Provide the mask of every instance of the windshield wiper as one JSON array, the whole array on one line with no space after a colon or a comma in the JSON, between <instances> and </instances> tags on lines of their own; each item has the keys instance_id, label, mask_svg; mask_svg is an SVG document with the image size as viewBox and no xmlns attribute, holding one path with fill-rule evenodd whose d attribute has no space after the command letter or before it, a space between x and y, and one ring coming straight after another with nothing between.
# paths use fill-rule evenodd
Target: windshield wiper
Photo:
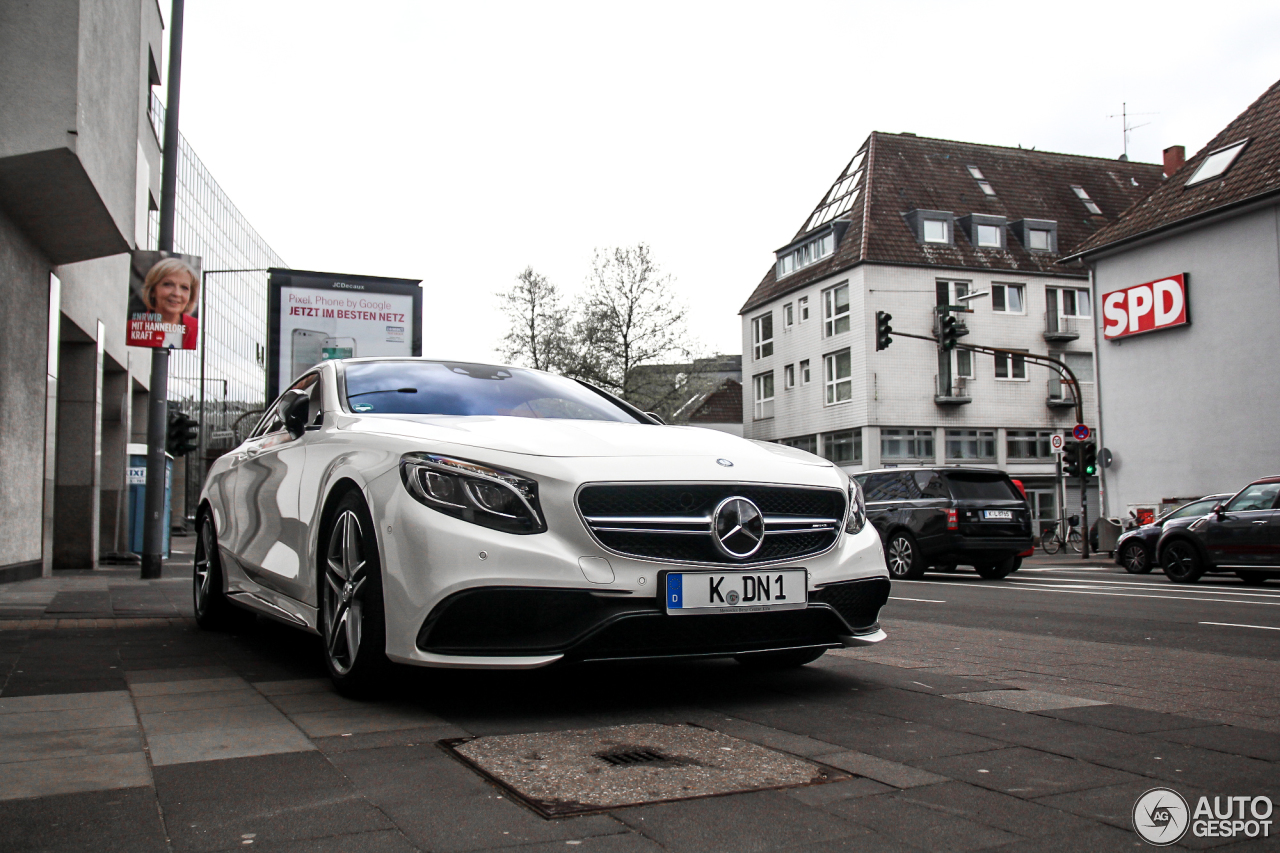
<instances>
[{"instance_id":1,"label":"windshield wiper","mask_svg":"<svg viewBox=\"0 0 1280 853\"><path fill-rule=\"evenodd\" d=\"M417 393L419 389L406 387L395 389L385 389L361 392L347 395L348 399L371 394L392 393Z\"/></svg>"}]
</instances>

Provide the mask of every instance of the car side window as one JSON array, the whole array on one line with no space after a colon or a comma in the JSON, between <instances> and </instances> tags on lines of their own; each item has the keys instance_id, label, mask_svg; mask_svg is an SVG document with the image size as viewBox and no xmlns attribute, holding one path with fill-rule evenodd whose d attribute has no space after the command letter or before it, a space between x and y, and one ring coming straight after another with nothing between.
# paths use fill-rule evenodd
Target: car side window
<instances>
[{"instance_id":1,"label":"car side window","mask_svg":"<svg viewBox=\"0 0 1280 853\"><path fill-rule=\"evenodd\" d=\"M946 499L950 497L945 482L936 472L928 471L915 472L914 477L921 497L925 499Z\"/></svg>"},{"instance_id":2,"label":"car side window","mask_svg":"<svg viewBox=\"0 0 1280 853\"><path fill-rule=\"evenodd\" d=\"M1277 495L1280 491L1280 483L1256 483L1250 485L1233 499L1225 509L1229 512L1234 512L1272 509L1275 503Z\"/></svg>"},{"instance_id":3,"label":"car side window","mask_svg":"<svg viewBox=\"0 0 1280 853\"><path fill-rule=\"evenodd\" d=\"M1168 514L1165 520L1178 519L1208 514L1217 501L1197 501L1186 505Z\"/></svg>"},{"instance_id":4,"label":"car side window","mask_svg":"<svg viewBox=\"0 0 1280 853\"><path fill-rule=\"evenodd\" d=\"M869 502L885 501L899 499L894 496L896 491L893 485L897 479L897 474L882 473L869 475L863 481L865 499Z\"/></svg>"}]
</instances>

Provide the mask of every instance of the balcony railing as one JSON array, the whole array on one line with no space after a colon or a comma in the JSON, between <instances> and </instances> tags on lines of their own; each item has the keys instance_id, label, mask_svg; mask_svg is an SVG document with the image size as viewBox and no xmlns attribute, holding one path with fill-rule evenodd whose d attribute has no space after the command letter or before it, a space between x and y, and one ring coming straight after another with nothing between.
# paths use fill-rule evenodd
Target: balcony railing
<instances>
[{"instance_id":1,"label":"balcony railing","mask_svg":"<svg viewBox=\"0 0 1280 853\"><path fill-rule=\"evenodd\" d=\"M1064 382L1059 378L1052 378L1047 381L1047 395L1046 404L1051 408L1069 408L1075 405L1073 390L1069 384Z\"/></svg>"},{"instance_id":2,"label":"balcony railing","mask_svg":"<svg viewBox=\"0 0 1280 853\"><path fill-rule=\"evenodd\" d=\"M1045 312L1045 329L1043 336L1046 341L1070 341L1080 338L1082 330L1089 321L1088 318L1066 317L1060 316L1055 305Z\"/></svg>"},{"instance_id":3,"label":"balcony railing","mask_svg":"<svg viewBox=\"0 0 1280 853\"><path fill-rule=\"evenodd\" d=\"M935 404L942 406L951 406L968 404L972 402L972 398L967 390L967 378L953 378L949 387L944 387L938 375L935 375Z\"/></svg>"}]
</instances>

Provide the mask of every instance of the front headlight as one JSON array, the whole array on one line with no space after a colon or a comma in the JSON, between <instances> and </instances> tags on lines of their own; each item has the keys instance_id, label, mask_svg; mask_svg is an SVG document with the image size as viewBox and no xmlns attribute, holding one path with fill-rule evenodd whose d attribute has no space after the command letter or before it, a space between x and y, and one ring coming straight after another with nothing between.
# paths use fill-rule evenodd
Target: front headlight
<instances>
[{"instance_id":1,"label":"front headlight","mask_svg":"<svg viewBox=\"0 0 1280 853\"><path fill-rule=\"evenodd\" d=\"M473 462L426 453L411 453L403 456L400 465L402 479L410 495L428 507L466 521L509 533L524 534L540 533L547 529L539 505L536 481Z\"/></svg>"},{"instance_id":2,"label":"front headlight","mask_svg":"<svg viewBox=\"0 0 1280 853\"><path fill-rule=\"evenodd\" d=\"M849 483L849 509L845 525L845 531L852 534L858 534L866 524L866 514L865 501L861 487L856 480L851 479Z\"/></svg>"}]
</instances>

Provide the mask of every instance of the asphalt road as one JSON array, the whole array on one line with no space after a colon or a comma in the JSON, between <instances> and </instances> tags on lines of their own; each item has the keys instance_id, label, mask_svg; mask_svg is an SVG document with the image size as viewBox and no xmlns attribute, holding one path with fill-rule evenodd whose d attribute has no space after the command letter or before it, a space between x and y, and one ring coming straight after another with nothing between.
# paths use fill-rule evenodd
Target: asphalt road
<instances>
[{"instance_id":1,"label":"asphalt road","mask_svg":"<svg viewBox=\"0 0 1280 853\"><path fill-rule=\"evenodd\" d=\"M882 618L915 621L1138 646L1144 645L1275 661L1280 660L1280 581L1273 580L1260 587L1248 587L1232 575L1210 575L1193 585L1173 584L1160 572L1132 576L1118 566L1041 564L1034 560L1002 581L984 581L966 566L951 574L931 573L919 581L895 581L889 605L882 612Z\"/></svg>"}]
</instances>

